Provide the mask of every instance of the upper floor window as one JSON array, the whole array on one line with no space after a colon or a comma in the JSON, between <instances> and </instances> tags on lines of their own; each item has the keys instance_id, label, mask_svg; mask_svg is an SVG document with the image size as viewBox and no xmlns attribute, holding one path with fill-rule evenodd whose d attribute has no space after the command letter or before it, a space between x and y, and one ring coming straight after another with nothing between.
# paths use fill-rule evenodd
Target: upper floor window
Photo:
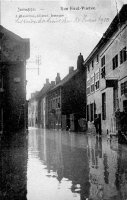
<instances>
[{"instance_id":1,"label":"upper floor window","mask_svg":"<svg viewBox=\"0 0 127 200\"><path fill-rule=\"evenodd\" d=\"M94 67L94 61L92 59L92 70Z\"/></svg>"},{"instance_id":2,"label":"upper floor window","mask_svg":"<svg viewBox=\"0 0 127 200\"><path fill-rule=\"evenodd\" d=\"M127 94L127 81L123 83L121 83L121 95L126 94Z\"/></svg>"},{"instance_id":3,"label":"upper floor window","mask_svg":"<svg viewBox=\"0 0 127 200\"><path fill-rule=\"evenodd\" d=\"M99 55L97 53L96 60L97 64L99 61Z\"/></svg>"},{"instance_id":4,"label":"upper floor window","mask_svg":"<svg viewBox=\"0 0 127 200\"><path fill-rule=\"evenodd\" d=\"M95 77L95 88L96 90L99 89L99 72L100 71L96 72Z\"/></svg>"},{"instance_id":5,"label":"upper floor window","mask_svg":"<svg viewBox=\"0 0 127 200\"><path fill-rule=\"evenodd\" d=\"M105 55L104 55L101 60L101 77L104 78L105 78Z\"/></svg>"},{"instance_id":6,"label":"upper floor window","mask_svg":"<svg viewBox=\"0 0 127 200\"><path fill-rule=\"evenodd\" d=\"M60 98L59 96L56 100L56 108L60 108Z\"/></svg>"},{"instance_id":7,"label":"upper floor window","mask_svg":"<svg viewBox=\"0 0 127 200\"><path fill-rule=\"evenodd\" d=\"M90 94L90 80L91 79L87 80L87 95Z\"/></svg>"},{"instance_id":8,"label":"upper floor window","mask_svg":"<svg viewBox=\"0 0 127 200\"><path fill-rule=\"evenodd\" d=\"M124 47L120 52L120 64L121 64L127 60L127 56L126 47Z\"/></svg>"},{"instance_id":9,"label":"upper floor window","mask_svg":"<svg viewBox=\"0 0 127 200\"><path fill-rule=\"evenodd\" d=\"M124 100L123 103L123 111L127 113L127 100Z\"/></svg>"},{"instance_id":10,"label":"upper floor window","mask_svg":"<svg viewBox=\"0 0 127 200\"><path fill-rule=\"evenodd\" d=\"M88 65L87 68L88 72L90 72L90 65Z\"/></svg>"},{"instance_id":11,"label":"upper floor window","mask_svg":"<svg viewBox=\"0 0 127 200\"><path fill-rule=\"evenodd\" d=\"M105 55L104 55L101 60L101 67L105 66Z\"/></svg>"},{"instance_id":12,"label":"upper floor window","mask_svg":"<svg viewBox=\"0 0 127 200\"><path fill-rule=\"evenodd\" d=\"M112 59L113 69L113 70L118 67L118 55L117 55Z\"/></svg>"},{"instance_id":13,"label":"upper floor window","mask_svg":"<svg viewBox=\"0 0 127 200\"><path fill-rule=\"evenodd\" d=\"M92 76L91 79L91 92L94 92L94 76Z\"/></svg>"}]
</instances>

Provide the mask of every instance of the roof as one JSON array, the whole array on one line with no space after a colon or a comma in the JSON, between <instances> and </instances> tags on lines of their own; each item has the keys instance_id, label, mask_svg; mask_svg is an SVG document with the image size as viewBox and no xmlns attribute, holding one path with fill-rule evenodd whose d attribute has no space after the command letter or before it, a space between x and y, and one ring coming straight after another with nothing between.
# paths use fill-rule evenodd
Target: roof
<instances>
[{"instance_id":1,"label":"roof","mask_svg":"<svg viewBox=\"0 0 127 200\"><path fill-rule=\"evenodd\" d=\"M110 39L114 33L115 32L118 30L119 26L120 25L124 24L127 20L127 4L124 4L120 11L119 12L115 17L104 34L103 35L103 36L95 47L89 55L84 62L84 65L86 65L93 57L100 49L102 47L106 45L106 44Z\"/></svg>"},{"instance_id":2,"label":"roof","mask_svg":"<svg viewBox=\"0 0 127 200\"><path fill-rule=\"evenodd\" d=\"M49 84L48 86L44 86L39 92L36 97L38 99L42 97L51 89L51 85Z\"/></svg>"},{"instance_id":3,"label":"roof","mask_svg":"<svg viewBox=\"0 0 127 200\"><path fill-rule=\"evenodd\" d=\"M4 33L8 36L14 39L19 40L19 41L23 40L25 40L16 34L7 29L1 25L0 26L0 32Z\"/></svg>"},{"instance_id":4,"label":"roof","mask_svg":"<svg viewBox=\"0 0 127 200\"><path fill-rule=\"evenodd\" d=\"M0 35L2 50L2 62L7 61L5 62L10 61L12 61L23 60L23 61L29 58L30 56L30 40L26 38L22 38L14 33L8 30L2 26L0 24Z\"/></svg>"},{"instance_id":5,"label":"roof","mask_svg":"<svg viewBox=\"0 0 127 200\"><path fill-rule=\"evenodd\" d=\"M58 88L59 87L61 87L65 84L79 72L79 70L77 69L75 70L69 74L64 77L58 84L53 87L50 91L52 91Z\"/></svg>"}]
</instances>

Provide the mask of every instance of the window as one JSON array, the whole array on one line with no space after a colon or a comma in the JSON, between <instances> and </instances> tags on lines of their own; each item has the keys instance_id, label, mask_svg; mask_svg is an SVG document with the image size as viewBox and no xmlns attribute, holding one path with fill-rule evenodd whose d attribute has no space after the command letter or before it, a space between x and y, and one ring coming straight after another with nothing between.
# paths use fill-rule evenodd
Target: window
<instances>
[{"instance_id":1,"label":"window","mask_svg":"<svg viewBox=\"0 0 127 200\"><path fill-rule=\"evenodd\" d=\"M87 90L87 95L91 94L90 93L90 87L88 87Z\"/></svg>"},{"instance_id":2,"label":"window","mask_svg":"<svg viewBox=\"0 0 127 200\"><path fill-rule=\"evenodd\" d=\"M99 61L99 55L97 53L96 60L97 64Z\"/></svg>"},{"instance_id":3,"label":"window","mask_svg":"<svg viewBox=\"0 0 127 200\"><path fill-rule=\"evenodd\" d=\"M92 70L94 67L94 61L92 61Z\"/></svg>"},{"instance_id":4,"label":"window","mask_svg":"<svg viewBox=\"0 0 127 200\"><path fill-rule=\"evenodd\" d=\"M105 78L105 56L103 56L101 60L101 77L104 78Z\"/></svg>"},{"instance_id":5,"label":"window","mask_svg":"<svg viewBox=\"0 0 127 200\"><path fill-rule=\"evenodd\" d=\"M121 83L121 95L127 94L127 81L123 83Z\"/></svg>"},{"instance_id":6,"label":"window","mask_svg":"<svg viewBox=\"0 0 127 200\"><path fill-rule=\"evenodd\" d=\"M92 76L91 79L91 92L94 92L94 76Z\"/></svg>"},{"instance_id":7,"label":"window","mask_svg":"<svg viewBox=\"0 0 127 200\"><path fill-rule=\"evenodd\" d=\"M99 70L95 75L95 88L96 90L99 89Z\"/></svg>"},{"instance_id":8,"label":"window","mask_svg":"<svg viewBox=\"0 0 127 200\"><path fill-rule=\"evenodd\" d=\"M95 85L96 90L99 89L99 81L97 81Z\"/></svg>"},{"instance_id":9,"label":"window","mask_svg":"<svg viewBox=\"0 0 127 200\"><path fill-rule=\"evenodd\" d=\"M118 55L117 55L112 59L113 69L113 70L118 67Z\"/></svg>"},{"instance_id":10,"label":"window","mask_svg":"<svg viewBox=\"0 0 127 200\"><path fill-rule=\"evenodd\" d=\"M104 93L102 93L102 119L105 120L106 118L106 94Z\"/></svg>"},{"instance_id":11,"label":"window","mask_svg":"<svg viewBox=\"0 0 127 200\"><path fill-rule=\"evenodd\" d=\"M127 113L127 100L124 100L123 103L123 111Z\"/></svg>"},{"instance_id":12,"label":"window","mask_svg":"<svg viewBox=\"0 0 127 200\"><path fill-rule=\"evenodd\" d=\"M101 66L102 68L105 64L105 56L103 56L101 60Z\"/></svg>"},{"instance_id":13,"label":"window","mask_svg":"<svg viewBox=\"0 0 127 200\"><path fill-rule=\"evenodd\" d=\"M87 95L90 94L90 80L91 79L87 80Z\"/></svg>"},{"instance_id":14,"label":"window","mask_svg":"<svg viewBox=\"0 0 127 200\"><path fill-rule=\"evenodd\" d=\"M58 99L58 108L60 108L60 96Z\"/></svg>"},{"instance_id":15,"label":"window","mask_svg":"<svg viewBox=\"0 0 127 200\"><path fill-rule=\"evenodd\" d=\"M91 85L91 92L94 92L94 85L95 84Z\"/></svg>"},{"instance_id":16,"label":"window","mask_svg":"<svg viewBox=\"0 0 127 200\"><path fill-rule=\"evenodd\" d=\"M58 104L57 101L57 97L55 100L55 107L56 109Z\"/></svg>"},{"instance_id":17,"label":"window","mask_svg":"<svg viewBox=\"0 0 127 200\"><path fill-rule=\"evenodd\" d=\"M127 56L126 47L124 47L120 52L120 64L121 64L127 60Z\"/></svg>"},{"instance_id":18,"label":"window","mask_svg":"<svg viewBox=\"0 0 127 200\"><path fill-rule=\"evenodd\" d=\"M90 66L89 65L87 66L88 72L90 72Z\"/></svg>"}]
</instances>

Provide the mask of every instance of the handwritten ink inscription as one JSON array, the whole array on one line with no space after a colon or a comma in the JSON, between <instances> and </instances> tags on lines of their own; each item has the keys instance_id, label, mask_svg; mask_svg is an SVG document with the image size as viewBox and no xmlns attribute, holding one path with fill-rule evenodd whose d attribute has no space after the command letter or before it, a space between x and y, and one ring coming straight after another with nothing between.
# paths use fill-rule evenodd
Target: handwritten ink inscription
<instances>
[{"instance_id":1,"label":"handwritten ink inscription","mask_svg":"<svg viewBox=\"0 0 127 200\"><path fill-rule=\"evenodd\" d=\"M16 23L22 24L26 24L30 23L34 24L45 23L89 23L87 22L92 23L97 22L103 24L101 23L106 23L110 21L111 20L107 17L93 15L92 16L91 11L95 11L97 9L94 7L86 7L82 6L78 7L71 6L69 7L61 7L60 6L59 11L55 11L49 12L42 8L38 10L34 8L18 8L15 20ZM71 12L66 12L69 11ZM91 12L88 12L89 11Z\"/></svg>"}]
</instances>

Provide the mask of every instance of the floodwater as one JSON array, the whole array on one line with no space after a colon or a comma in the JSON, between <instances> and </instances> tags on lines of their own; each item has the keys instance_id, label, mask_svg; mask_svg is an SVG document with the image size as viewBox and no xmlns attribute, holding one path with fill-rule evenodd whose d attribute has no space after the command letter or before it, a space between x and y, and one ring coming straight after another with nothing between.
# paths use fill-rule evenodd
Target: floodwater
<instances>
[{"instance_id":1,"label":"floodwater","mask_svg":"<svg viewBox=\"0 0 127 200\"><path fill-rule=\"evenodd\" d=\"M6 141L1 145L0 154L0 199L5 200L45 200L127 200L127 145L118 144L117 138L115 136L110 140L105 137L98 137L89 133L89 134L72 133L52 130L46 130L34 128L30 128L27 137L21 134L20 137L12 139L10 142Z\"/></svg>"}]
</instances>

